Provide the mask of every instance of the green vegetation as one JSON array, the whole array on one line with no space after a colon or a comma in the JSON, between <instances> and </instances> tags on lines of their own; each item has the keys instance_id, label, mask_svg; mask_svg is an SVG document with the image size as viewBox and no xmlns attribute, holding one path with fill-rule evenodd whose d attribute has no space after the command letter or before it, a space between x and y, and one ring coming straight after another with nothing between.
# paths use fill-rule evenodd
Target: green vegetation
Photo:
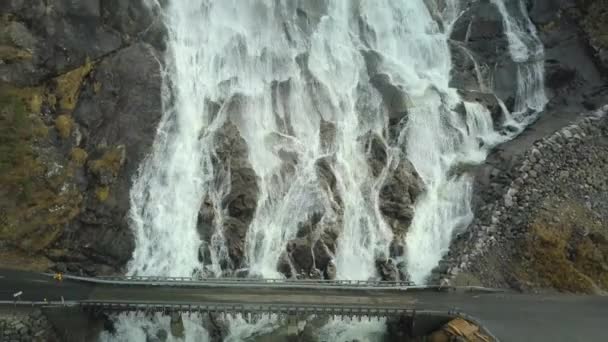
<instances>
[{"instance_id":1,"label":"green vegetation","mask_svg":"<svg viewBox=\"0 0 608 342\"><path fill-rule=\"evenodd\" d=\"M117 146L106 150L101 158L96 160L90 161L88 165L90 171L100 177L107 175L114 177L118 176L118 174L123 163L124 162L125 154L124 146Z\"/></svg>"},{"instance_id":2,"label":"green vegetation","mask_svg":"<svg viewBox=\"0 0 608 342\"><path fill-rule=\"evenodd\" d=\"M97 198L100 202L104 202L108 199L110 192L110 190L108 186L101 186L97 188L95 192Z\"/></svg>"},{"instance_id":3,"label":"green vegetation","mask_svg":"<svg viewBox=\"0 0 608 342\"><path fill-rule=\"evenodd\" d=\"M92 71L95 64L88 60L85 64L56 78L53 83L55 90L54 92L59 100L57 104L59 105L58 110L65 113L71 113L76 106L84 78Z\"/></svg>"},{"instance_id":4,"label":"green vegetation","mask_svg":"<svg viewBox=\"0 0 608 342\"><path fill-rule=\"evenodd\" d=\"M67 115L60 115L56 118L55 123L55 127L57 130L61 138L65 139L69 138L72 130L73 124L72 118Z\"/></svg>"},{"instance_id":5,"label":"green vegetation","mask_svg":"<svg viewBox=\"0 0 608 342\"><path fill-rule=\"evenodd\" d=\"M71 152L70 153L70 158L71 162L75 164L75 166L84 166L88 157L88 153L83 149L79 148L73 148Z\"/></svg>"}]
</instances>

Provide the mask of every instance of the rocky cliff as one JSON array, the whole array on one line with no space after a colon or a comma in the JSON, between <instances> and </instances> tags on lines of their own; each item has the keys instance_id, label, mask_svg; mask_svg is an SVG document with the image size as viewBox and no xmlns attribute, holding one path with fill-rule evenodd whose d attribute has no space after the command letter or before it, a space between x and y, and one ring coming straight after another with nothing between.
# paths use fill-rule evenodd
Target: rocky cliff
<instances>
[{"instance_id":1,"label":"rocky cliff","mask_svg":"<svg viewBox=\"0 0 608 342\"><path fill-rule=\"evenodd\" d=\"M128 217L130 183L151 147L162 112L162 75L165 31L156 10L139 1L99 0L30 0L5 0L0 5L0 266L99 274L121 272L131 256L134 244ZM486 214L491 203L504 200L508 184L516 180L515 168L534 142L579 119L580 114L595 109L608 102L606 80L608 65L608 5L602 0L530 0L528 8L545 46L546 84L550 102L541 119L514 141L498 148L490 157L487 165L477 169L475 205L478 217L471 231L458 238L445 262L437 269L435 280L463 269L461 256L479 241L476 233L494 217ZM452 84L466 99L484 103L500 123L502 112L492 93L498 94L511 109L515 101L514 65L508 59L508 46L500 13L489 1L472 1L455 24L451 44L454 68ZM573 270L591 279L585 289L602 287L601 265L588 260L600 257L601 236L589 235L602 227L595 221L588 223L580 241L572 242L581 231L570 223L588 215L586 196L597 202L602 194L586 188L571 196L556 195L541 203L535 199L519 209L515 204L509 209L518 231L534 232L529 239L527 233L505 233L505 242L524 241L511 249L520 257L540 267L546 264L544 256L528 254L552 243L570 251L590 254L580 263L564 261L564 269ZM385 167L388 172L378 200L381 213L397 237L406 234L413 215L413 203L422 190L420 179L408 160L387 161L386 145L407 119L406 94L387 77L375 71L378 56L369 50L364 56L372 85L379 93L391 119L386 138L369 134L358 141L367 152L371 174L377 178ZM217 131L215 146L216 161L231 165L230 192L216 203L206 198L201 208L198 227L202 239L208 243L214 222L211 205L226 213L223 230L228 246L226 269L242 267L245 235L257 206L258 184L247 157L248 150L237 127L229 122ZM330 261L339 232L331 227L319 228L321 217L314 216L305 222L278 265L284 274L331 277L335 271ZM592 140L582 139L573 146L567 144L550 153L553 162L563 162L561 152L582 162L559 166L569 174L562 179L564 188L583 175L602 185L603 139ZM317 173L339 212L340 201L331 169L334 161L330 157L317 161ZM494 275L471 269L467 276L486 278L489 284L510 285L503 272ZM550 187L553 174L529 166L539 188ZM557 228L536 210L544 206L564 215ZM539 278L524 280L534 285L571 289L539 273ZM324 122L320 135L330 152L336 128ZM395 266L380 260L377 267L385 280L398 277ZM287 176L297 159L287 151L280 151ZM289 97L289 81L273 85L279 99ZM314 23L314 5L302 5L299 14ZM402 255L404 246L393 243L391 255ZM203 243L200 261L209 260ZM480 84L477 74L492 83ZM522 269L535 269L521 261ZM514 214L520 211L527 213L525 218ZM291 124L282 122L287 133ZM545 256L558 252L547 249ZM605 214L605 208L592 209ZM297 56L300 63L308 57ZM525 274L515 278L527 279Z\"/></svg>"}]
</instances>

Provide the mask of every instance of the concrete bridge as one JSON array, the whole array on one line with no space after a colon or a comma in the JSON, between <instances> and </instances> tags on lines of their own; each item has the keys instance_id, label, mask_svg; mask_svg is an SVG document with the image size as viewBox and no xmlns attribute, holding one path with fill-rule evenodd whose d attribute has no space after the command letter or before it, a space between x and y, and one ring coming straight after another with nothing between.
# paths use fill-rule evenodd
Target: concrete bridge
<instances>
[{"instance_id":1,"label":"concrete bridge","mask_svg":"<svg viewBox=\"0 0 608 342\"><path fill-rule=\"evenodd\" d=\"M439 317L445 320L455 316L463 316L478 322L501 341L602 341L605 337L605 325L608 319L608 297L592 296L521 294L507 291L468 287L464 288L446 287L417 287L405 282L325 281L308 280L304 281L257 279L214 279L121 277L103 278L65 277L60 283L50 275L0 270L0 302L6 306L15 305L14 294L21 292L18 301L19 305L53 307L55 311L72 310L81 315L87 311L121 312L134 311L146 313L157 312L185 312L231 314L240 314L246 317L271 313L293 317L305 317L310 315L377 318L392 317Z\"/></svg>"}]
</instances>

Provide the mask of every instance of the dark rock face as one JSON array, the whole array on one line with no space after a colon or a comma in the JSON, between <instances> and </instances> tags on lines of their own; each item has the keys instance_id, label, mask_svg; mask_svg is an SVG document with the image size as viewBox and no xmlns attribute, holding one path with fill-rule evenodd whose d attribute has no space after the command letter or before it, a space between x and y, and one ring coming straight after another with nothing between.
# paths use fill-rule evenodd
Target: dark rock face
<instances>
[{"instance_id":1,"label":"dark rock face","mask_svg":"<svg viewBox=\"0 0 608 342\"><path fill-rule=\"evenodd\" d=\"M107 256L112 266L117 267L129 261L134 246L126 215L129 209L129 194L132 178L136 173L140 163L152 145L158 122L161 116L161 81L159 58L157 53L150 45L143 43L136 43L103 60L91 75L88 83L84 85L79 103L73 115L83 137L82 145L86 150L94 151L100 146L123 146L120 170L109 184L95 178L88 177L90 189L96 186L108 186L110 195L104 202L92 194L88 197L83 208L83 220L77 219L69 231L77 235L69 240L69 245L85 244L92 255Z\"/></svg>"},{"instance_id":2,"label":"dark rock face","mask_svg":"<svg viewBox=\"0 0 608 342\"><path fill-rule=\"evenodd\" d=\"M529 14L537 28L539 37L543 43L545 49L546 89L550 102L547 109L551 111L564 110L576 112L585 109L592 109L601 104L606 95L601 63L596 43L598 35L588 34L587 21L589 8L598 8L585 4L580 5L585 1L558 0L560 1L532 1L529 6ZM452 73L451 86L466 92L473 91L487 93L493 91L511 110L514 103L517 78L516 66L510 59L508 42L505 35L501 16L497 8L489 2L481 1L472 4L454 25L451 47L454 67ZM483 84L486 89L478 82L477 75L486 80L493 80L492 84ZM474 66L473 60L477 60L478 68ZM602 22L598 18L593 22Z\"/></svg>"},{"instance_id":3,"label":"dark rock face","mask_svg":"<svg viewBox=\"0 0 608 342\"><path fill-rule=\"evenodd\" d=\"M451 38L453 42L451 46L454 67L452 71L452 77L450 85L455 88L468 91L488 91L492 89L483 89L477 79L477 71L474 67L474 60L479 64L481 76L488 81L493 74L494 80L494 86L490 84L485 85L493 88L497 95L507 103L514 100L515 94L515 77L514 66L509 57L508 42L503 30L502 17L496 6L488 2L482 1L473 3L455 24Z\"/></svg>"},{"instance_id":4,"label":"dark rock face","mask_svg":"<svg viewBox=\"0 0 608 342\"><path fill-rule=\"evenodd\" d=\"M539 29L539 35L545 46L546 64L546 85L551 101L548 106L549 110L569 108L576 110L583 108L589 110L603 104L606 95L605 84L605 76L602 65L593 46L593 37L587 33L584 21L584 14L588 8L581 3L585 1L562 1L535 1L531 8L530 13L532 19Z\"/></svg>"},{"instance_id":5,"label":"dark rock face","mask_svg":"<svg viewBox=\"0 0 608 342\"><path fill-rule=\"evenodd\" d=\"M140 1L127 2L91 0L76 1L62 0L44 1L40 0L28 1L11 0L0 3L0 12L12 15L10 21L18 24L10 26L9 32L19 49L32 49L31 57L14 63L0 65L0 80L18 85L35 85L52 75L58 75L84 64L87 59L95 60L121 48L137 39L143 38L156 43L162 34L162 27L156 20L157 16Z\"/></svg>"},{"instance_id":6,"label":"dark rock face","mask_svg":"<svg viewBox=\"0 0 608 342\"><path fill-rule=\"evenodd\" d=\"M128 225L129 193L132 177L152 144L161 114L161 56L163 28L158 22L156 10L138 1L123 2L90 0L82 1L27 1L11 0L0 3L3 15L0 21L0 107L3 114L9 121L0 120L0 130L18 116L26 115L26 125L36 129L36 140L20 133L11 138L11 144L23 145L27 151L11 148L12 153L0 162L3 174L13 176L0 179L0 193L15 193L0 201L0 210L11 212L6 222L7 234L0 235L0 243L7 247L3 260L19 259L25 263L19 267L44 270L52 267L64 271L91 274L118 272L131 256L133 241ZM27 219L27 207L36 207L38 220Z\"/></svg>"}]
</instances>

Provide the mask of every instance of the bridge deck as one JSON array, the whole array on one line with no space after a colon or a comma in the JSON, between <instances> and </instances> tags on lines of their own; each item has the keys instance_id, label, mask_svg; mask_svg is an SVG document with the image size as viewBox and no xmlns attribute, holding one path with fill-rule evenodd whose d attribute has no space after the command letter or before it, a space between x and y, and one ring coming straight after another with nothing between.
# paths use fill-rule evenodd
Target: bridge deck
<instances>
[{"instance_id":1,"label":"bridge deck","mask_svg":"<svg viewBox=\"0 0 608 342\"><path fill-rule=\"evenodd\" d=\"M120 310L131 310L147 306L159 307L180 306L216 307L218 311L225 310L277 310L282 308L326 310L333 314L352 310L351 315L368 315L374 310L395 310L385 314L390 315L403 311L413 310L443 312L454 311L462 312L479 319L482 324L503 341L605 341L605 326L608 321L608 297L560 295L531 295L506 292L500 293L438 291L434 289L381 288L371 289L367 287L339 288L329 288L315 285L296 288L290 287L260 287L258 283L239 283L238 287L221 285L194 287L167 286L121 285L99 284L68 280L58 283L48 276L0 270L0 301L12 301L14 292L22 291L21 300L41 301L45 298L50 301L57 301L62 297L67 301L89 305L111 305Z\"/></svg>"}]
</instances>

